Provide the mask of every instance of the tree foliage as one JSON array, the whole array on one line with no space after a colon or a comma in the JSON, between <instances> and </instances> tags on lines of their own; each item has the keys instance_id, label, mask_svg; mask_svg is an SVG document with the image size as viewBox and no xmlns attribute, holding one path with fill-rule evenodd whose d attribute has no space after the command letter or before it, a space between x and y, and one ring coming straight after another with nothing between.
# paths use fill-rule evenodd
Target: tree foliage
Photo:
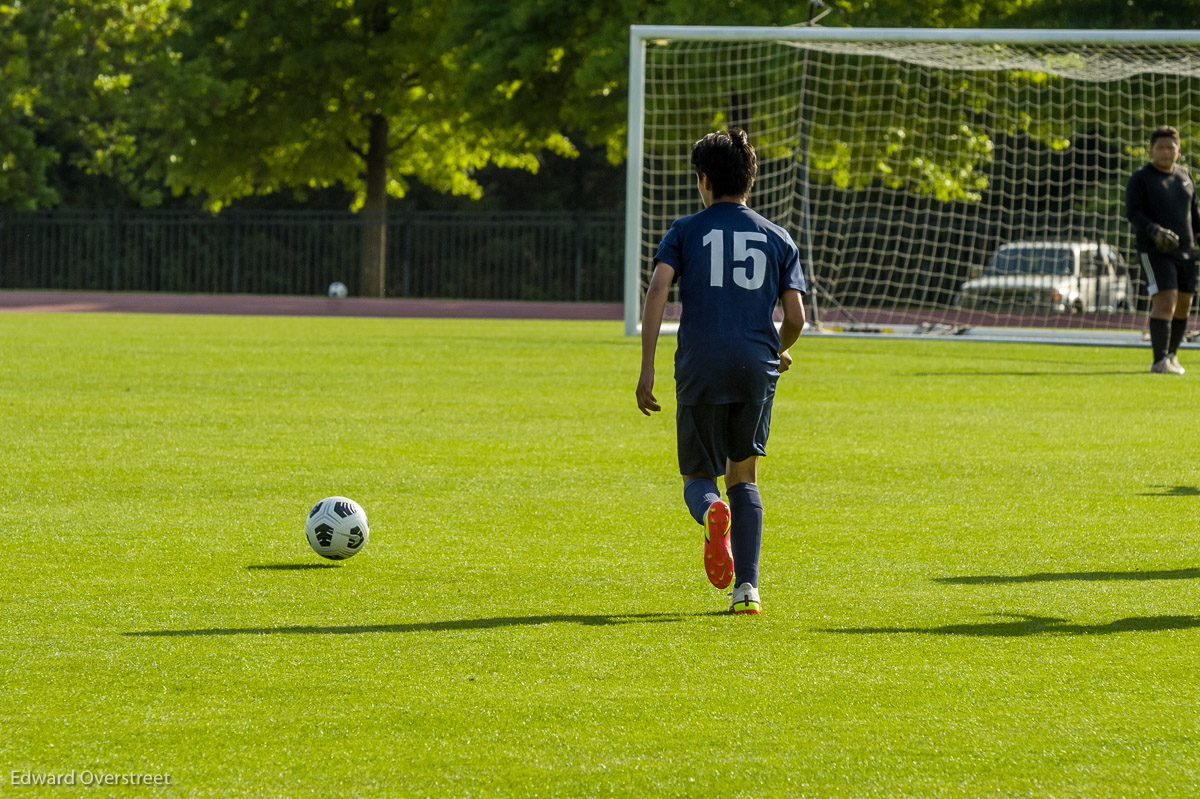
<instances>
[{"instance_id":1,"label":"tree foliage","mask_svg":"<svg viewBox=\"0 0 1200 799\"><path fill-rule=\"evenodd\" d=\"M568 129L580 132L587 144L604 146L614 164L624 159L630 24L716 25L789 25L806 21L807 3L794 0L584 0L572 3L550 3L543 0L469 0L456 15L452 35L467 47L476 66L464 90L464 100L473 104L487 96L490 82L499 81L512 87L510 101L502 111L508 118L519 118L546 129Z\"/></svg>"},{"instance_id":2,"label":"tree foliage","mask_svg":"<svg viewBox=\"0 0 1200 799\"><path fill-rule=\"evenodd\" d=\"M37 209L71 201L86 176L120 190L110 201L151 205L164 201L166 191L199 196L213 208L241 197L291 190L347 188L357 206L381 206L380 197L404 195L416 181L439 192L478 197L482 169L498 167L537 171L540 154L574 155L577 146L602 147L613 164L624 160L629 24L793 25L809 15L808 0L445 0L88 0L0 0L0 206ZM1100 0L930 0L828 0L827 26L1163 28L1200 27L1200 0L1114 4Z\"/></svg>"},{"instance_id":3,"label":"tree foliage","mask_svg":"<svg viewBox=\"0 0 1200 799\"><path fill-rule=\"evenodd\" d=\"M15 0L0 7L0 159L0 204L25 209L57 205L71 188L62 184L61 174L107 177L134 202L151 206L161 201L166 165L154 135L176 124L168 110L176 98L197 94L202 86L193 79L194 72L164 43L176 31L183 0Z\"/></svg>"},{"instance_id":4,"label":"tree foliage","mask_svg":"<svg viewBox=\"0 0 1200 799\"><path fill-rule=\"evenodd\" d=\"M458 101L462 85L475 74L468 52L445 37L446 4L419 0L309 0L293 3L214 0L193 6L187 15L187 33L177 40L187 59L203 59L230 99L216 112L196 122L188 139L179 143L168 181L178 190L204 190L214 207L245 195L270 193L286 188L321 188L340 184L353 190L359 206L369 203L369 161L375 157L386 174L385 193L402 197L412 178L443 192L477 196L480 190L471 173L487 164L536 170L535 152L543 148L564 154L573 151L569 142L555 130L543 130L534 135L517 119L500 126L488 119L488 108L505 103L506 86L493 81L487 94L471 107ZM383 139L372 142L372 128Z\"/></svg>"}]
</instances>

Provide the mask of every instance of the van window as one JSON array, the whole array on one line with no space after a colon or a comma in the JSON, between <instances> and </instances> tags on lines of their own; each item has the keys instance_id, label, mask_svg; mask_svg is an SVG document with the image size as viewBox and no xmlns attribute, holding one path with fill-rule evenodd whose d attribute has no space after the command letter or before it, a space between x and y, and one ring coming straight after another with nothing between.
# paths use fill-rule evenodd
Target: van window
<instances>
[{"instance_id":1,"label":"van window","mask_svg":"<svg viewBox=\"0 0 1200 799\"><path fill-rule=\"evenodd\" d=\"M1061 248L1028 247L1013 248L1003 248L994 254L984 274L997 275L1074 275L1072 250Z\"/></svg>"}]
</instances>

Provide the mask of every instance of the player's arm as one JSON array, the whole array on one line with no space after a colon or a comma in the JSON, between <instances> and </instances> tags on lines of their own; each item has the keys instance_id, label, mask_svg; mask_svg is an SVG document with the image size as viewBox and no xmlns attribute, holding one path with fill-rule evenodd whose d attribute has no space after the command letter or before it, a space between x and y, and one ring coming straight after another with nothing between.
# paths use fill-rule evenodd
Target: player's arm
<instances>
[{"instance_id":1,"label":"player's arm","mask_svg":"<svg viewBox=\"0 0 1200 799\"><path fill-rule=\"evenodd\" d=\"M1147 212L1148 199L1145 186L1139 178L1140 173L1136 173L1127 185L1126 192L1126 215L1136 230L1144 233L1154 238L1156 230L1161 229L1159 225L1151 219Z\"/></svg>"},{"instance_id":2,"label":"player's arm","mask_svg":"<svg viewBox=\"0 0 1200 799\"><path fill-rule=\"evenodd\" d=\"M653 394L655 354L665 307L675 273L673 268L660 260L656 265L649 285L643 306L642 333L642 357L640 374L636 390L636 396L639 409L647 416L662 409Z\"/></svg>"},{"instance_id":3,"label":"player's arm","mask_svg":"<svg viewBox=\"0 0 1200 799\"><path fill-rule=\"evenodd\" d=\"M1193 245L1200 245L1200 203L1195 192L1194 192L1191 199L1190 206L1191 225L1193 234Z\"/></svg>"},{"instance_id":4,"label":"player's arm","mask_svg":"<svg viewBox=\"0 0 1200 799\"><path fill-rule=\"evenodd\" d=\"M1150 233L1153 222L1147 215L1145 209L1146 202L1145 189L1136 172L1127 185L1126 190L1126 216L1136 229L1146 233Z\"/></svg>"},{"instance_id":5,"label":"player's arm","mask_svg":"<svg viewBox=\"0 0 1200 799\"><path fill-rule=\"evenodd\" d=\"M805 322L805 313L802 300L802 294L799 290L790 289L784 291L781 300L784 312L784 318L780 328L779 373L785 372L791 367L792 359L788 350L798 339L802 332Z\"/></svg>"}]
</instances>

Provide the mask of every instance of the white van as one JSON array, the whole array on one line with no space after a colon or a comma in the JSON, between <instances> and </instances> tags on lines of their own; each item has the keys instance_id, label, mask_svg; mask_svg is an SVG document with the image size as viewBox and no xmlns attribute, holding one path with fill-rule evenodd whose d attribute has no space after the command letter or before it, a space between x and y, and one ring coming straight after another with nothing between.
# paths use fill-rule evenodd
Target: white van
<instances>
[{"instance_id":1,"label":"white van","mask_svg":"<svg viewBox=\"0 0 1200 799\"><path fill-rule=\"evenodd\" d=\"M1134 297L1127 264L1116 249L1106 244L1091 242L1030 241L1004 244L993 255L981 275L962 284L957 300L958 306L965 310L1050 311L1066 313L1113 312L1134 309Z\"/></svg>"}]
</instances>

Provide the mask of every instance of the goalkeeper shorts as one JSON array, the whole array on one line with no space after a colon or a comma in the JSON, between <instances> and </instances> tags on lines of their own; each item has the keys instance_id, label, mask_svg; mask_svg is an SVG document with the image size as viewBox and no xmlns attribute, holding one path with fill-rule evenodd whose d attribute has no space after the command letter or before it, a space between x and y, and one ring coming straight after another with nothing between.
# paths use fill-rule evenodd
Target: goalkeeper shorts
<instances>
[{"instance_id":1,"label":"goalkeeper shorts","mask_svg":"<svg viewBox=\"0 0 1200 799\"><path fill-rule=\"evenodd\" d=\"M765 456L773 399L760 404L682 405L677 406L677 443L680 474L684 476L698 474L716 477L726 474L726 461L740 462L754 456Z\"/></svg>"},{"instance_id":2,"label":"goalkeeper shorts","mask_svg":"<svg viewBox=\"0 0 1200 799\"><path fill-rule=\"evenodd\" d=\"M1139 251L1138 256L1145 274L1148 295L1152 296L1161 291L1176 289L1182 293L1195 294L1197 286L1197 265L1190 252L1184 253L1182 258L1179 254L1152 253Z\"/></svg>"}]
</instances>

